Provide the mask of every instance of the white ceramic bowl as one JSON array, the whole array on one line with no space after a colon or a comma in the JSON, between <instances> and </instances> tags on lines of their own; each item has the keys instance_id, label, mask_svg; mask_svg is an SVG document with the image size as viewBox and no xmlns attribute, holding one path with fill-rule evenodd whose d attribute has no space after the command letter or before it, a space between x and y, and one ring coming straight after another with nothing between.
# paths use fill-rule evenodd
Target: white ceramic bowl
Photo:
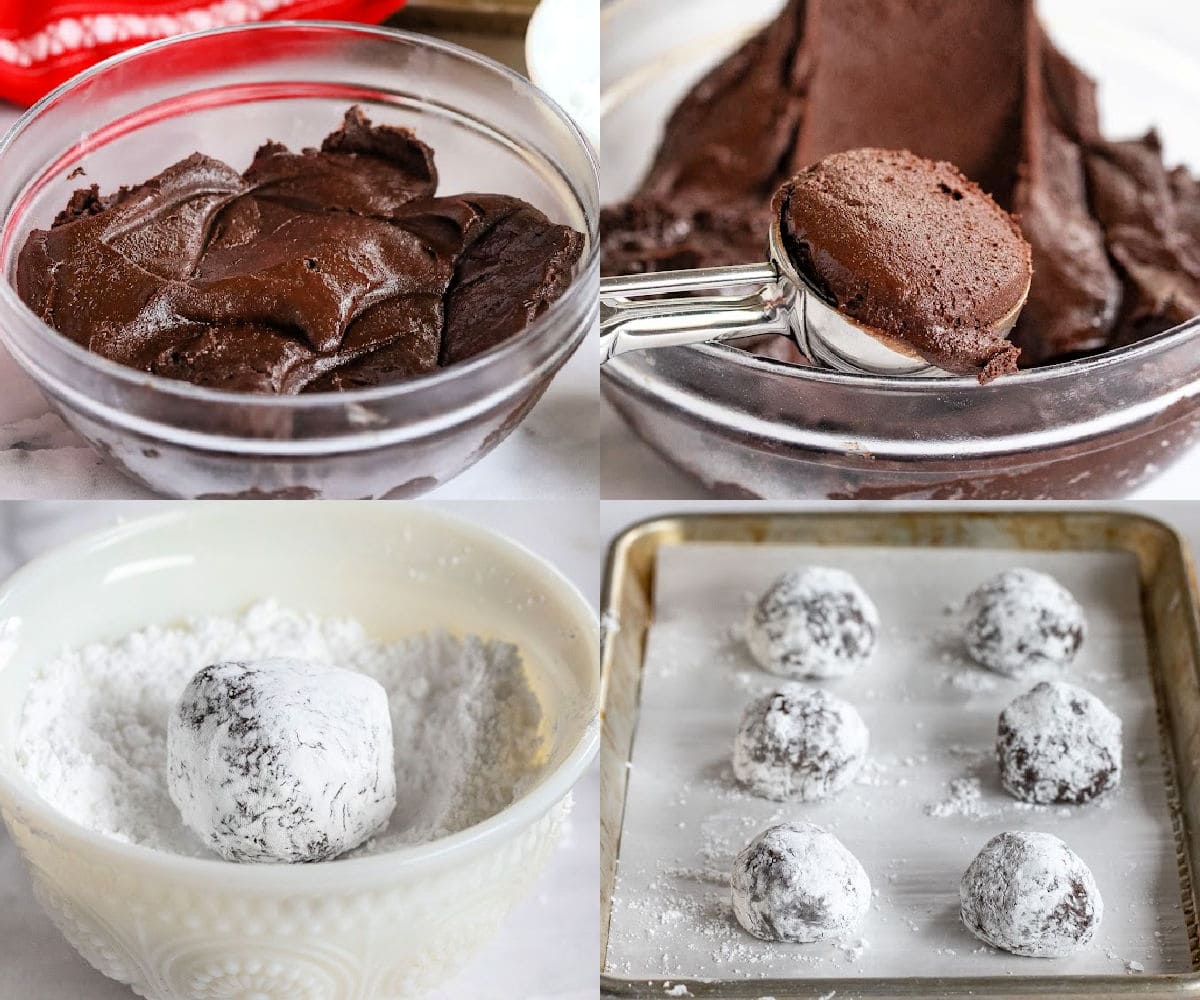
<instances>
[{"instance_id":1,"label":"white ceramic bowl","mask_svg":"<svg viewBox=\"0 0 1200 1000\"><path fill-rule=\"evenodd\" d=\"M0 590L0 811L30 870L36 894L68 941L98 970L154 1000L409 1000L454 973L493 932L538 875L554 848L572 787L597 749L598 629L593 611L573 586L537 556L481 528L411 505L210 503L183 506L175 513L133 522L60 548L20 569ZM490 819L442 840L377 855L305 866L249 866L173 855L103 837L64 817L43 801L15 765L13 744L31 671L62 646L112 639L151 623L172 623L187 616L231 613L264 596L324 616L354 616L377 638L394 639L432 627L477 632L519 644L549 725L548 760L522 798Z\"/></svg>"},{"instance_id":2,"label":"white ceramic bowl","mask_svg":"<svg viewBox=\"0 0 1200 1000\"><path fill-rule=\"evenodd\" d=\"M526 36L526 61L531 81L548 94L568 113L596 148L600 145L599 81L600 77L599 0L541 0L530 21Z\"/></svg>"}]
</instances>

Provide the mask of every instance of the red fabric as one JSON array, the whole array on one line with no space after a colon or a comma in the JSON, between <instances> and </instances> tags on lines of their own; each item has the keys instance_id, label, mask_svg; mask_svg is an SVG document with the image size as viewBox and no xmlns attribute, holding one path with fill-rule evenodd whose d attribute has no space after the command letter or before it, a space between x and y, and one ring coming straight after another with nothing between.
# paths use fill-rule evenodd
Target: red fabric
<instances>
[{"instance_id":1,"label":"red fabric","mask_svg":"<svg viewBox=\"0 0 1200 1000\"><path fill-rule=\"evenodd\" d=\"M27 105L90 65L126 49L156 39L205 28L265 20L298 19L324 19L377 23L404 5L405 0L0 0L0 99Z\"/></svg>"}]
</instances>

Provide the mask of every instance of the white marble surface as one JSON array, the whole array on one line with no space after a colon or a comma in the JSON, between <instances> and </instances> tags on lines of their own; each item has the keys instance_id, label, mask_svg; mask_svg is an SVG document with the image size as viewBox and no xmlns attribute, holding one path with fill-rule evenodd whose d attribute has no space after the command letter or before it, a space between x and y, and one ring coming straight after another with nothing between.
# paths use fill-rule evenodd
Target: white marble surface
<instances>
[{"instance_id":1,"label":"white marble surface","mask_svg":"<svg viewBox=\"0 0 1200 1000\"><path fill-rule=\"evenodd\" d=\"M510 437L476 465L429 495L441 499L586 499L598 495L598 339L590 336L556 377L540 402ZM110 466L54 413L31 381L0 345L0 497L7 499L143 499L154 495ZM18 116L16 110L0 103L0 133Z\"/></svg>"},{"instance_id":2,"label":"white marble surface","mask_svg":"<svg viewBox=\"0 0 1200 1000\"><path fill-rule=\"evenodd\" d=\"M576 789L574 810L565 836L541 882L510 918L500 936L455 981L427 1000L593 1000L596 995L598 922L598 771L594 767ZM100 976L78 957L36 905L27 876L6 833L0 827L0 1000L124 1000L134 995L127 989ZM599 593L597 507L593 501L541 505L459 502L437 506L500 531L552 561L596 605ZM86 530L153 512L158 503L42 504L0 503L0 578L31 557Z\"/></svg>"}]
</instances>

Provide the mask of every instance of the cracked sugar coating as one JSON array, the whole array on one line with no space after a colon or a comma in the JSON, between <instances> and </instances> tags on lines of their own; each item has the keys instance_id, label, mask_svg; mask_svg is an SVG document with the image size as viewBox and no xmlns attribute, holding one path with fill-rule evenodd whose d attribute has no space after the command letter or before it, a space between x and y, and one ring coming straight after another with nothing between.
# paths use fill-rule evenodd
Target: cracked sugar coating
<instances>
[{"instance_id":1,"label":"cracked sugar coating","mask_svg":"<svg viewBox=\"0 0 1200 1000\"><path fill-rule=\"evenodd\" d=\"M1086 864L1058 838L1046 833L1004 832L988 842L967 869L960 884L960 913L963 924L985 943L1021 956L1054 958L1065 957L1092 939L1103 918L1103 903L1094 879Z\"/></svg>"},{"instance_id":2,"label":"cracked sugar coating","mask_svg":"<svg viewBox=\"0 0 1200 1000\"><path fill-rule=\"evenodd\" d=\"M999 574L979 587L967 600L966 609L969 616L964 634L967 651L979 664L1007 676L1022 678L1068 667L1073 661L1085 637L1085 623L1082 609L1072 595L1051 576L1028 569L1010 569Z\"/></svg>"},{"instance_id":3,"label":"cracked sugar coating","mask_svg":"<svg viewBox=\"0 0 1200 1000\"><path fill-rule=\"evenodd\" d=\"M736 858L731 879L733 911L742 928L763 940L808 943L842 935L853 929L863 918L871 902L871 883L860 862L834 835L811 823L784 823L765 830L747 845Z\"/></svg>"},{"instance_id":4,"label":"cracked sugar coating","mask_svg":"<svg viewBox=\"0 0 1200 1000\"><path fill-rule=\"evenodd\" d=\"M791 682L751 702L746 708L734 743L733 770L738 780L755 794L773 800L797 799L805 801L821 800L845 788L856 776L866 756L869 738L865 723L853 705L821 689Z\"/></svg>"},{"instance_id":5,"label":"cracked sugar coating","mask_svg":"<svg viewBox=\"0 0 1200 1000\"><path fill-rule=\"evenodd\" d=\"M998 717L997 753L1002 784L1016 799L1039 804L1061 803L1072 804L1086 803L1118 787L1121 777L1122 723L1097 697L1082 689L1062 682L1043 682L1011 702Z\"/></svg>"},{"instance_id":6,"label":"cracked sugar coating","mask_svg":"<svg viewBox=\"0 0 1200 1000\"><path fill-rule=\"evenodd\" d=\"M867 662L874 651L880 624L877 608L851 574L838 569L810 566L782 574L750 610L745 639L754 657L765 670L786 677L835 677L848 675Z\"/></svg>"},{"instance_id":7,"label":"cracked sugar coating","mask_svg":"<svg viewBox=\"0 0 1200 1000\"><path fill-rule=\"evenodd\" d=\"M185 823L226 860L241 862L310 862L331 859L365 841L385 826L396 803L392 732L387 695L379 683L361 673L278 657L257 663L223 662L204 667L188 683L169 720L167 742L169 792Z\"/></svg>"}]
</instances>

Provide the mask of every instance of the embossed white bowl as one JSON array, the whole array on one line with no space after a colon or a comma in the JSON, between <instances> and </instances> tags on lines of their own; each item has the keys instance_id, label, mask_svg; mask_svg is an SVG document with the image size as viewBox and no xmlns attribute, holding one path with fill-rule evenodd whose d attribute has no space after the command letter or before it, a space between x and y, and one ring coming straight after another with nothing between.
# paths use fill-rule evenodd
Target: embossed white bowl
<instances>
[{"instance_id":1,"label":"embossed white bowl","mask_svg":"<svg viewBox=\"0 0 1200 1000\"><path fill-rule=\"evenodd\" d=\"M29 868L38 897L67 939L100 972L155 1000L409 1000L454 973L493 932L539 874L555 845L571 789L597 748L598 630L594 613L573 586L538 557L489 531L411 504L291 504L212 503L183 505L174 513L129 523L57 549L19 570L0 589L0 811ZM353 616L384 640L441 627L495 636L520 645L547 719L548 759L521 798L491 819L442 840L372 856L301 866L253 866L167 854L99 835L66 818L42 800L14 763L14 742L27 683L35 667L64 645L116 638L138 627L206 614L231 613L264 596L327 616Z\"/></svg>"}]
</instances>

